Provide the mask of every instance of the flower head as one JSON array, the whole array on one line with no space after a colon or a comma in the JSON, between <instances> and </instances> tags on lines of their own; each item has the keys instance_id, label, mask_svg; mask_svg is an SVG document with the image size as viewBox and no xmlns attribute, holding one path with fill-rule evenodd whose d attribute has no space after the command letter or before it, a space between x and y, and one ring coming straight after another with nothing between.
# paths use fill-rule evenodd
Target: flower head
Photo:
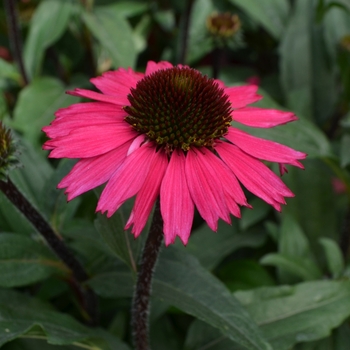
<instances>
[{"instance_id":1,"label":"flower head","mask_svg":"<svg viewBox=\"0 0 350 350\"><path fill-rule=\"evenodd\" d=\"M69 200L95 187L107 182L98 202L96 211L107 212L108 218L128 199L136 195L135 203L125 229L132 227L132 232L136 237L140 234L146 223L156 199L160 196L161 213L164 223L163 231L166 245L174 242L177 235L186 245L190 234L195 207L212 230L216 231L218 218L230 223L230 214L240 218L240 206L249 206L240 184L278 210L286 203L284 198L294 196L277 175L270 170L261 160L277 162L285 169L285 163L302 168L302 164L297 160L304 159L306 155L281 144L255 137L235 127L231 123L239 123L254 127L267 128L297 120L293 113L246 106L259 100L256 86L226 87L223 82L202 76L200 72L185 66L174 66L167 62L157 63L150 61L144 74L121 68L116 71L110 71L91 81L102 93L79 89L69 92L73 95L91 99L96 102L79 103L57 111L51 125L43 128L50 139L44 145L44 149L51 150L50 158L80 158L67 176L57 186L65 189Z\"/></svg>"}]
</instances>

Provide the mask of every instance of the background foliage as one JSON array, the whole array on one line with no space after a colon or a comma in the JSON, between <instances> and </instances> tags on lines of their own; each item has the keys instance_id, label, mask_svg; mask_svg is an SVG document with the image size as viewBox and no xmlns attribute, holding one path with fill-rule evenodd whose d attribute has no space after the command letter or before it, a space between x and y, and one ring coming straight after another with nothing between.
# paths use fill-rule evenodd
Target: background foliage
<instances>
[{"instance_id":1,"label":"background foliage","mask_svg":"<svg viewBox=\"0 0 350 350\"><path fill-rule=\"evenodd\" d=\"M185 62L211 76L218 55L220 59L219 77L229 85L243 84L253 77L265 98L257 104L263 107L291 110L301 119L289 125L266 130L249 130L254 134L283 143L308 154L304 171L290 168L283 179L295 194L279 214L259 199L248 198L255 210L242 209L242 220L234 220L232 227L220 222L218 233L212 233L197 216L189 244L184 248L180 242L162 251L155 275L151 316L151 343L154 350L204 350L249 349L346 350L350 343L350 276L349 253L350 231L350 0L193 0L142 0L124 1L102 0L21 0L16 3L23 46L22 54L27 80L21 74L11 46L4 8L0 6L0 117L16 136L22 166L11 172L10 178L71 249L90 275L83 285L98 294L100 315L98 328L92 328L71 282L72 272L49 249L34 227L0 192L0 345L5 350L49 350L60 346L66 349L131 350L130 307L137 263L146 232L137 240L122 229L130 208L129 202L109 220L94 213L98 191L88 193L67 204L63 191L55 189L57 184L73 165L73 161L51 161L41 148L44 138L41 128L50 123L57 109L78 102L78 98L66 95L65 91L77 86L91 89L90 78L110 69L129 66L142 72L148 60L179 62L186 44ZM220 46L207 30L206 19L215 12L238 14L241 24L238 41Z\"/></svg>"}]
</instances>

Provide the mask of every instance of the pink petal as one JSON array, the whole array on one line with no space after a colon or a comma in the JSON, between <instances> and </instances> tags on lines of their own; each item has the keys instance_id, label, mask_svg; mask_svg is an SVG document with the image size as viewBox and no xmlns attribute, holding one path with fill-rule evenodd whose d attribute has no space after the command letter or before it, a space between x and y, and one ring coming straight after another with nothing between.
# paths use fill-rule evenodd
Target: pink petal
<instances>
[{"instance_id":1,"label":"pink petal","mask_svg":"<svg viewBox=\"0 0 350 350\"><path fill-rule=\"evenodd\" d=\"M268 128L288 123L294 121L298 119L292 112L286 112L273 109L267 109L252 107L246 107L232 112L232 116L233 120L242 124L253 127Z\"/></svg>"},{"instance_id":2,"label":"pink petal","mask_svg":"<svg viewBox=\"0 0 350 350\"><path fill-rule=\"evenodd\" d=\"M228 96L231 103L231 106L236 109L236 108L240 108L244 107L249 104L254 103L260 100L263 97L256 93L258 89L258 87L254 85L248 85L244 86L240 86L232 87L225 88L225 92Z\"/></svg>"},{"instance_id":3,"label":"pink petal","mask_svg":"<svg viewBox=\"0 0 350 350\"><path fill-rule=\"evenodd\" d=\"M280 210L280 204L285 204L284 197L293 197L293 194L281 180L280 178L261 162L243 152L237 147L228 143L219 143L215 149L223 160L248 190L264 200L278 210Z\"/></svg>"},{"instance_id":4,"label":"pink petal","mask_svg":"<svg viewBox=\"0 0 350 350\"><path fill-rule=\"evenodd\" d=\"M74 96L77 96L87 98L98 101L110 103L122 106L126 105L125 104L125 100L124 96L114 96L106 95L89 90L77 88L72 91L67 91L67 94Z\"/></svg>"},{"instance_id":5,"label":"pink petal","mask_svg":"<svg viewBox=\"0 0 350 350\"><path fill-rule=\"evenodd\" d=\"M188 185L191 196L199 212L202 217L213 231L217 231L217 222L219 217L220 217L227 222L231 222L226 205L224 195L222 184L210 165L210 161L208 159L208 153L212 153L205 148L200 148L195 151L191 149L187 152L185 171Z\"/></svg>"},{"instance_id":6,"label":"pink petal","mask_svg":"<svg viewBox=\"0 0 350 350\"><path fill-rule=\"evenodd\" d=\"M153 206L160 192L160 188L168 163L168 159L166 153L163 151L161 151L156 153L150 166L150 170L143 185L140 190L137 194L134 206L132 212L128 221L124 229L127 229L133 225L132 233L134 234L136 239L139 236L145 225L151 212Z\"/></svg>"},{"instance_id":7,"label":"pink petal","mask_svg":"<svg viewBox=\"0 0 350 350\"><path fill-rule=\"evenodd\" d=\"M164 223L164 228L165 243L167 246L175 242L176 236L179 236L183 243L186 245L188 241L191 231L194 213L194 204L191 198L186 180L185 169L185 157L182 151L174 151L171 156L160 190L160 198L161 212Z\"/></svg>"},{"instance_id":8,"label":"pink petal","mask_svg":"<svg viewBox=\"0 0 350 350\"><path fill-rule=\"evenodd\" d=\"M114 124L100 125L89 127L84 127L71 131L70 134L47 141L44 145L43 149L53 149L48 157L55 158L87 158L92 157L106 153L122 145L126 142L137 136L137 134L130 126L125 123L125 125Z\"/></svg>"},{"instance_id":9,"label":"pink petal","mask_svg":"<svg viewBox=\"0 0 350 350\"><path fill-rule=\"evenodd\" d=\"M128 142L116 149L102 155L91 158L82 159L77 163L75 165L68 175L63 178L57 187L60 188L66 188L65 194L68 194L67 199L71 200L81 194L106 182L119 167L126 157L126 155L130 142Z\"/></svg>"},{"instance_id":10,"label":"pink petal","mask_svg":"<svg viewBox=\"0 0 350 350\"><path fill-rule=\"evenodd\" d=\"M130 146L128 150L127 156L128 156L132 153L137 149L141 147L141 145L145 142L146 138L147 137L143 134L142 134L138 136L133 140L133 141Z\"/></svg>"},{"instance_id":11,"label":"pink petal","mask_svg":"<svg viewBox=\"0 0 350 350\"><path fill-rule=\"evenodd\" d=\"M279 163L279 167L280 175L282 176L286 173L288 173L288 170L284 164Z\"/></svg>"},{"instance_id":12,"label":"pink petal","mask_svg":"<svg viewBox=\"0 0 350 350\"><path fill-rule=\"evenodd\" d=\"M124 116L126 114L120 106L114 104L102 102L85 102L81 103L77 103L65 108L58 109L55 114L57 120L64 117L78 117L82 114L90 114L94 115L99 114L104 114L115 113L116 117Z\"/></svg>"},{"instance_id":13,"label":"pink petal","mask_svg":"<svg viewBox=\"0 0 350 350\"><path fill-rule=\"evenodd\" d=\"M118 97L119 102L124 105L128 105L129 103L127 96L130 92L130 88L135 88L138 81L143 78L144 74L134 72L131 68L127 70L123 68L119 68L118 70L105 72L102 76L94 78L90 80L100 91L107 95Z\"/></svg>"},{"instance_id":14,"label":"pink petal","mask_svg":"<svg viewBox=\"0 0 350 350\"><path fill-rule=\"evenodd\" d=\"M133 196L140 190L146 179L149 171L150 166L156 153L156 149L153 144L147 143L135 151L126 158L124 162L112 176L102 193L98 203L96 211L100 211L103 213L107 211L107 217L112 216L115 211L122 205L124 201Z\"/></svg>"},{"instance_id":15,"label":"pink petal","mask_svg":"<svg viewBox=\"0 0 350 350\"><path fill-rule=\"evenodd\" d=\"M236 145L246 153L251 155L256 158L274 162L290 164L298 167L303 168L303 165L296 159L305 159L306 154L295 150L284 145L271 141L259 138L251 135L245 132L235 128L230 127L227 133L224 137Z\"/></svg>"},{"instance_id":16,"label":"pink petal","mask_svg":"<svg viewBox=\"0 0 350 350\"><path fill-rule=\"evenodd\" d=\"M166 61L161 61L157 63L153 61L148 61L145 73L146 77L147 76L159 70L163 70L165 69L172 68L173 66L172 64Z\"/></svg>"},{"instance_id":17,"label":"pink petal","mask_svg":"<svg viewBox=\"0 0 350 350\"><path fill-rule=\"evenodd\" d=\"M51 125L47 126L42 129L47 135L50 138L55 138L68 135L70 132L83 127L96 127L100 125L114 124L117 125L125 126L125 122L122 118L117 118L113 115L103 114L98 114L94 116L93 114L81 114L78 118L75 116L71 118L66 118L56 119L51 122Z\"/></svg>"}]
</instances>

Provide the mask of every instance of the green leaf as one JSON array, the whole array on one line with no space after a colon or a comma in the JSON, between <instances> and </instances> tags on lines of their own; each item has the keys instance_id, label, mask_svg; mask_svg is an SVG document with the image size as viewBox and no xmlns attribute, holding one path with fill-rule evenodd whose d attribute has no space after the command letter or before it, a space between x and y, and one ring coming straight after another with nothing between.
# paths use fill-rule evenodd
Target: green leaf
<instances>
[{"instance_id":1,"label":"green leaf","mask_svg":"<svg viewBox=\"0 0 350 350\"><path fill-rule=\"evenodd\" d=\"M260 24L274 37L278 39L282 36L286 24L288 20L289 10L290 6L288 0L266 0L262 1L248 0L230 0L231 3L239 7Z\"/></svg>"},{"instance_id":2,"label":"green leaf","mask_svg":"<svg viewBox=\"0 0 350 350\"><path fill-rule=\"evenodd\" d=\"M61 232L65 222L71 220L76 210L80 203L80 198L76 198L76 199L67 203L67 200L63 190L57 189L57 185L62 179L71 169L74 163L72 160L62 160L50 178L46 181L40 194L40 199L39 206L50 222L52 227L58 232Z\"/></svg>"},{"instance_id":3,"label":"green leaf","mask_svg":"<svg viewBox=\"0 0 350 350\"><path fill-rule=\"evenodd\" d=\"M19 83L21 79L21 76L18 70L15 65L6 61L2 58L0 58L0 78L4 78L11 79Z\"/></svg>"},{"instance_id":4,"label":"green leaf","mask_svg":"<svg viewBox=\"0 0 350 350\"><path fill-rule=\"evenodd\" d=\"M189 30L188 38L188 42L186 62L190 64L199 59L210 52L214 48L213 43L209 36L207 31L206 24L207 17L211 15L215 10L215 8L212 0L195 0L192 7Z\"/></svg>"},{"instance_id":5,"label":"green leaf","mask_svg":"<svg viewBox=\"0 0 350 350\"><path fill-rule=\"evenodd\" d=\"M292 109L297 114L305 117L322 125L332 114L337 96L335 82L335 71L329 67L325 50L323 39L323 26L315 21L314 0L296 0L294 12L289 21L287 28L280 45L280 58L281 82L284 89L288 104L288 108Z\"/></svg>"},{"instance_id":6,"label":"green leaf","mask_svg":"<svg viewBox=\"0 0 350 350\"><path fill-rule=\"evenodd\" d=\"M182 243L177 244L178 248L195 256L199 261L203 267L209 270L213 270L226 256L239 249L245 247L259 247L265 242L266 238L265 232L261 230L248 230L244 232L238 232L238 220L234 219L233 220L232 226L220 221L218 225L218 233L214 232L205 224L193 232L188 244L185 248Z\"/></svg>"},{"instance_id":7,"label":"green leaf","mask_svg":"<svg viewBox=\"0 0 350 350\"><path fill-rule=\"evenodd\" d=\"M25 67L29 78L39 75L41 66L43 59L45 50L62 36L68 24L70 18L74 10L74 6L72 2L67 0L45 0L40 3L35 12L31 20L28 37L25 43L24 54Z\"/></svg>"},{"instance_id":8,"label":"green leaf","mask_svg":"<svg viewBox=\"0 0 350 350\"><path fill-rule=\"evenodd\" d=\"M280 279L282 283L295 283L295 275L306 280L311 279L315 279L321 276L321 272L318 268L316 264L307 238L296 220L291 216L285 213L282 217L282 223L278 241L279 253L280 253L279 257L284 256L288 258L289 266L287 269L289 272L283 270L283 265L285 265L286 261L280 261L276 266L281 266L279 273ZM290 261L296 263L298 267L291 269ZM289 276L291 271L294 276ZM300 272L305 270L309 273ZM299 267L300 263L303 265ZM302 270L298 269L301 267ZM308 276L308 278L304 277Z\"/></svg>"},{"instance_id":9,"label":"green leaf","mask_svg":"<svg viewBox=\"0 0 350 350\"><path fill-rule=\"evenodd\" d=\"M241 230L245 230L251 226L255 224L264 218L268 213L271 209L271 206L270 206L261 200L257 198L255 198L250 201L251 206L252 205L253 209L246 208L242 208L242 216L240 221L239 219L239 225Z\"/></svg>"},{"instance_id":10,"label":"green leaf","mask_svg":"<svg viewBox=\"0 0 350 350\"><path fill-rule=\"evenodd\" d=\"M270 347L263 339L260 335L254 323L248 316L245 311L236 300L221 283L206 270L202 268L196 259L177 250L167 248L162 254L156 269L153 287L153 295L182 310L204 321L221 330L221 332L238 344L244 349L270 349Z\"/></svg>"},{"instance_id":11,"label":"green leaf","mask_svg":"<svg viewBox=\"0 0 350 350\"><path fill-rule=\"evenodd\" d=\"M224 264L217 272L218 278L223 281L226 286L232 291L243 290L251 289L263 286L272 286L276 284L265 268L258 263L253 260L235 260Z\"/></svg>"},{"instance_id":12,"label":"green leaf","mask_svg":"<svg viewBox=\"0 0 350 350\"><path fill-rule=\"evenodd\" d=\"M34 337L46 339L49 344L62 345L74 344L77 346L93 350L128 350L129 348L119 340L101 329L96 328L92 329L82 325L70 316L53 310L48 305L41 302L40 301L10 290L0 290L0 346L10 341L19 337L29 338Z\"/></svg>"},{"instance_id":13,"label":"green leaf","mask_svg":"<svg viewBox=\"0 0 350 350\"><path fill-rule=\"evenodd\" d=\"M265 287L250 291L239 291L234 294L243 304L260 327L267 338L276 350L285 350L296 349L293 345L303 342L309 342L329 336L333 330L344 322L350 315L350 281L317 281L304 283L294 286ZM224 350L236 349L235 344L216 329L200 321L196 320L192 323L187 335L186 344L189 349ZM335 331L336 335L332 342L332 348L339 350L348 350L350 331L342 326ZM304 349L315 350L327 350L331 347L320 348L308 347Z\"/></svg>"},{"instance_id":14,"label":"green leaf","mask_svg":"<svg viewBox=\"0 0 350 350\"><path fill-rule=\"evenodd\" d=\"M52 274L56 273L63 274L61 273L68 274L69 272L65 265L61 262L42 244L22 235L10 233L0 233L0 264L1 268L0 281L0 287L17 287L24 286L43 280Z\"/></svg>"},{"instance_id":15,"label":"green leaf","mask_svg":"<svg viewBox=\"0 0 350 350\"><path fill-rule=\"evenodd\" d=\"M219 329L243 349L271 349L261 337L254 323L236 300L222 284L211 274L200 265L197 259L176 249L169 247L162 252L154 275L152 292L153 296L190 314L206 322ZM131 295L133 288L131 272L119 272L107 273L96 276L89 280L88 284L100 295L107 298L113 298L126 297Z\"/></svg>"},{"instance_id":16,"label":"green leaf","mask_svg":"<svg viewBox=\"0 0 350 350\"><path fill-rule=\"evenodd\" d=\"M238 299L247 309L253 318L261 328L266 337L272 344L274 349L283 350L291 349L293 345L299 342L310 341L323 338L331 334L332 329L339 326L346 318L350 316L350 281L314 281L300 284L292 287L286 286L260 288L254 291L236 292L235 295Z\"/></svg>"},{"instance_id":17,"label":"green leaf","mask_svg":"<svg viewBox=\"0 0 350 350\"><path fill-rule=\"evenodd\" d=\"M321 274L317 266L313 261L304 259L299 257L292 257L287 255L274 253L271 253L264 256L259 262L264 265L274 266L300 278L305 281L315 280L321 277Z\"/></svg>"},{"instance_id":18,"label":"green leaf","mask_svg":"<svg viewBox=\"0 0 350 350\"><path fill-rule=\"evenodd\" d=\"M345 267L343 258L342 253L339 247L335 241L328 238L321 238L319 241L323 248L326 256L327 264L329 270L334 278L339 278L342 274L344 271Z\"/></svg>"},{"instance_id":19,"label":"green leaf","mask_svg":"<svg viewBox=\"0 0 350 350\"><path fill-rule=\"evenodd\" d=\"M331 179L332 175L327 167L321 161L308 159L303 161L306 171L299 171L301 169L291 168L288 174L284 177L284 181L291 190L295 194L294 198L288 199L282 215L288 214L294 218L299 224L309 240L312 249L318 257L321 252L321 248L318 243L319 237L328 237L337 240L339 231L337 205L339 198L335 193L332 186Z\"/></svg>"},{"instance_id":20,"label":"green leaf","mask_svg":"<svg viewBox=\"0 0 350 350\"><path fill-rule=\"evenodd\" d=\"M89 29L100 44L110 55L115 68L122 67L134 67L136 60L136 49L132 30L128 22L118 11L118 7L112 6L103 6L95 8L93 13L83 12L83 19Z\"/></svg>"},{"instance_id":21,"label":"green leaf","mask_svg":"<svg viewBox=\"0 0 350 350\"><path fill-rule=\"evenodd\" d=\"M350 151L350 136L349 134L345 134L341 139L340 158L340 164L343 168L350 164L350 154L349 149Z\"/></svg>"},{"instance_id":22,"label":"green leaf","mask_svg":"<svg viewBox=\"0 0 350 350\"><path fill-rule=\"evenodd\" d=\"M128 270L121 269L121 271L115 272L111 272L101 273L91 278L87 283L96 293L102 297L107 298L115 298L132 297L134 289L134 281L131 274Z\"/></svg>"},{"instance_id":23,"label":"green leaf","mask_svg":"<svg viewBox=\"0 0 350 350\"><path fill-rule=\"evenodd\" d=\"M44 135L41 130L43 126L48 125L54 117L55 111L60 108L65 107L77 101L75 97L65 94L66 89L64 86L58 79L50 77L43 77L33 80L31 84L26 87L20 92L14 112L14 119L10 126L24 134L24 137L37 147L41 149L40 141L40 137Z\"/></svg>"},{"instance_id":24,"label":"green leaf","mask_svg":"<svg viewBox=\"0 0 350 350\"><path fill-rule=\"evenodd\" d=\"M110 218L108 218L104 215L98 214L95 223L96 230L97 230L103 239L105 243L112 253L114 253L117 257L123 261L130 267L132 271L136 272L137 268L136 267L138 262L137 260L139 251L141 247L142 241L141 239L135 239L133 235L128 231L124 230L125 223L124 222L123 216L121 211L119 211Z\"/></svg>"}]
</instances>

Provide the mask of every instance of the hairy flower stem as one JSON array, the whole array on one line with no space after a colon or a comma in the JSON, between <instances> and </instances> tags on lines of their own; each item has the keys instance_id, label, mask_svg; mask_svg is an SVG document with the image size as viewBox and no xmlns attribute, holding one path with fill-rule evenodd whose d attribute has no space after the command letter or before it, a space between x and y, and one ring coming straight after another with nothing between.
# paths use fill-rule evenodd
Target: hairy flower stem
<instances>
[{"instance_id":1,"label":"hairy flower stem","mask_svg":"<svg viewBox=\"0 0 350 350\"><path fill-rule=\"evenodd\" d=\"M222 64L224 53L224 52L222 48L215 48L212 52L211 57L212 55L212 78L217 79L219 78L220 70L221 66L222 68Z\"/></svg>"},{"instance_id":2,"label":"hairy flower stem","mask_svg":"<svg viewBox=\"0 0 350 350\"><path fill-rule=\"evenodd\" d=\"M57 236L52 228L40 214L29 202L22 194L12 182L9 178L8 181L0 181L0 189L6 196L33 225L43 237L49 246L55 253L66 265L72 272L72 276L70 283L77 295L84 311L87 315L89 324L94 325L97 323L97 298L93 291L82 285L82 283L88 279L88 275L80 263L70 251L61 239Z\"/></svg>"},{"instance_id":3,"label":"hairy flower stem","mask_svg":"<svg viewBox=\"0 0 350 350\"><path fill-rule=\"evenodd\" d=\"M28 85L29 81L28 77L26 73L22 55L22 44L20 32L19 28L18 17L16 9L15 0L4 0L4 4L7 22L9 39L13 55L16 62L19 68L24 84Z\"/></svg>"},{"instance_id":4,"label":"hairy flower stem","mask_svg":"<svg viewBox=\"0 0 350 350\"><path fill-rule=\"evenodd\" d=\"M149 314L151 287L153 274L160 250L161 245L163 238L163 221L160 210L160 203L158 198L156 205L149 233L144 247L141 264L139 269L135 293L134 295L132 309L132 325L135 349L138 350L149 350Z\"/></svg>"}]
</instances>

